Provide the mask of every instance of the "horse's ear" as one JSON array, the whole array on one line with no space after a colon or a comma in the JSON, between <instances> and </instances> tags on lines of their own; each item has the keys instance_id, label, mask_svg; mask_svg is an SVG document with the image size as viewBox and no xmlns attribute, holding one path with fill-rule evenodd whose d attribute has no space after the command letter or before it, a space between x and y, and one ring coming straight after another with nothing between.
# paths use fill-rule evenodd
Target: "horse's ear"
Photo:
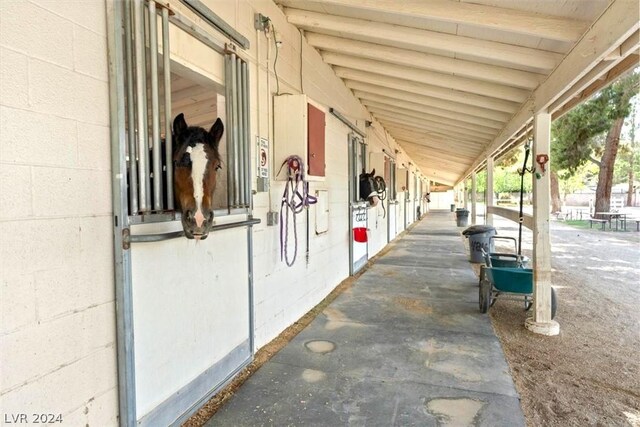
<instances>
[{"instance_id":1,"label":"horse's ear","mask_svg":"<svg viewBox=\"0 0 640 427\"><path fill-rule=\"evenodd\" d=\"M364 167L363 166L362 173L362 174L366 174L366 171Z\"/></svg>"},{"instance_id":2,"label":"horse's ear","mask_svg":"<svg viewBox=\"0 0 640 427\"><path fill-rule=\"evenodd\" d=\"M174 119L173 126L173 131L175 136L179 135L187 129L187 124L185 120L184 115L185 114L181 113Z\"/></svg>"},{"instance_id":3,"label":"horse's ear","mask_svg":"<svg viewBox=\"0 0 640 427\"><path fill-rule=\"evenodd\" d=\"M219 142L223 134L224 130L224 126L220 118L218 118L212 126L209 132L213 139L213 148L217 150L219 145Z\"/></svg>"},{"instance_id":4,"label":"horse's ear","mask_svg":"<svg viewBox=\"0 0 640 427\"><path fill-rule=\"evenodd\" d=\"M376 168L372 169L371 174L371 176L375 176L375 169Z\"/></svg>"}]
</instances>

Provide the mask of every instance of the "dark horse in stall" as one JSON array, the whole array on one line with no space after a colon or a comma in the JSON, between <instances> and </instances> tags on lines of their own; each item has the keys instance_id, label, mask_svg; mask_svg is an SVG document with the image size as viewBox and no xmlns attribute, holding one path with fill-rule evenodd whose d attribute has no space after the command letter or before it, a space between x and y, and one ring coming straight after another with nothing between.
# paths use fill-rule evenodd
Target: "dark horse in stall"
<instances>
[{"instance_id":1,"label":"dark horse in stall","mask_svg":"<svg viewBox=\"0 0 640 427\"><path fill-rule=\"evenodd\" d=\"M191 239L204 240L208 235L213 223L213 196L216 184L217 170L221 168L221 159L219 151L219 143L224 131L224 126L219 117L208 131L202 127L188 126L182 113L173 120L173 139L175 148L173 153L174 169L174 189L177 208L181 211L183 229L187 238Z\"/></svg>"},{"instance_id":2,"label":"dark horse in stall","mask_svg":"<svg viewBox=\"0 0 640 427\"><path fill-rule=\"evenodd\" d=\"M375 168L369 174L363 169L359 177L359 193L360 199L368 201L371 207L377 206L378 202L386 199L386 184L384 180L381 176L375 176Z\"/></svg>"}]
</instances>

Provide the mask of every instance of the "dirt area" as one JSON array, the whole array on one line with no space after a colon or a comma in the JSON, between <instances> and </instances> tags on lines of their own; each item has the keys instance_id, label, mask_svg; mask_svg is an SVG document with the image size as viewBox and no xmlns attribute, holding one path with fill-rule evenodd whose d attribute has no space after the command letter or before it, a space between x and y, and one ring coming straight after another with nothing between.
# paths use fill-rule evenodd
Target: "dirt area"
<instances>
[{"instance_id":1,"label":"dirt area","mask_svg":"<svg viewBox=\"0 0 640 427\"><path fill-rule=\"evenodd\" d=\"M559 306L556 318L560 325L560 335L555 337L538 336L527 331L523 325L528 314L521 303L499 300L490 311L493 325L500 339L521 398L522 408L529 426L628 426L640 427L640 233L591 230L579 230L560 223L552 223L553 269L553 284L559 295ZM497 223L497 228L502 235L517 236L517 230L511 224ZM531 247L531 232L524 232L523 247ZM510 227L510 231L501 232Z\"/></svg>"}]
</instances>

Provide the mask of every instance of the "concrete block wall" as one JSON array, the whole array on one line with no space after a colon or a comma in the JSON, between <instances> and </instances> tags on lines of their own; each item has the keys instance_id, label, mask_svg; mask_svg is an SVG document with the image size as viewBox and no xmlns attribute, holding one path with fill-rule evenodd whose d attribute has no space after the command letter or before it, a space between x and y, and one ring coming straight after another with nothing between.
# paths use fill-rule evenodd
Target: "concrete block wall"
<instances>
[{"instance_id":1,"label":"concrete block wall","mask_svg":"<svg viewBox=\"0 0 640 427\"><path fill-rule=\"evenodd\" d=\"M117 400L110 176L110 156L105 6L103 1L5 0L0 3L0 260L2 315L0 329L0 405L3 415L42 413L61 414L65 425L117 425Z\"/></svg>"},{"instance_id":2,"label":"concrete block wall","mask_svg":"<svg viewBox=\"0 0 640 427\"><path fill-rule=\"evenodd\" d=\"M2 321L0 326L1 400L2 413L37 412L61 413L67 425L117 425L117 377L111 210L111 188L105 5L102 0L1 0L0 5L0 242ZM310 184L312 193L317 189L329 190L329 233L318 236L311 230L308 264L305 259L305 217L299 216L298 262L290 269L280 259L278 227L266 227L266 212L279 210L284 183L272 181L271 193L258 193L254 198L255 216L264 221L254 229L254 265L256 348L260 348L314 306L348 276L348 248L351 232L348 227L347 127L327 113L326 180ZM267 68L267 40L252 27L256 11L271 18L283 42L278 61L280 92L300 93L300 61L304 91L315 103L335 108L362 128L370 116L313 48L309 47L272 0L205 1L212 9L251 41L248 59L250 63L252 134L273 138L269 106L276 87L273 69L274 45ZM398 149L398 145L383 133L368 131L369 152ZM378 252L386 241L386 225L377 227L371 254ZM399 154L397 164L410 161L406 155ZM271 164L273 174L280 166ZM195 17L202 27L213 31Z\"/></svg>"}]
</instances>

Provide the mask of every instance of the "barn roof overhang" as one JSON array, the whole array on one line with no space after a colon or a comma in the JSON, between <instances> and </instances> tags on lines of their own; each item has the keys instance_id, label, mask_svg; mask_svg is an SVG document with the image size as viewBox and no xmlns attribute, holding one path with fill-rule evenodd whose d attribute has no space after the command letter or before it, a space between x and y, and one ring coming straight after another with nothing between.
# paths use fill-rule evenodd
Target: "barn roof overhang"
<instances>
[{"instance_id":1,"label":"barn roof overhang","mask_svg":"<svg viewBox=\"0 0 640 427\"><path fill-rule=\"evenodd\" d=\"M569 0L564 2L495 0L454 1L450 0L277 0L290 23L303 30L308 43L316 48L370 113L414 160L422 173L430 179L450 185L460 182L471 173L482 168L488 156L496 156L521 143L526 137L534 114L545 110L557 117L638 64L640 41L638 16L639 0Z\"/></svg>"}]
</instances>

